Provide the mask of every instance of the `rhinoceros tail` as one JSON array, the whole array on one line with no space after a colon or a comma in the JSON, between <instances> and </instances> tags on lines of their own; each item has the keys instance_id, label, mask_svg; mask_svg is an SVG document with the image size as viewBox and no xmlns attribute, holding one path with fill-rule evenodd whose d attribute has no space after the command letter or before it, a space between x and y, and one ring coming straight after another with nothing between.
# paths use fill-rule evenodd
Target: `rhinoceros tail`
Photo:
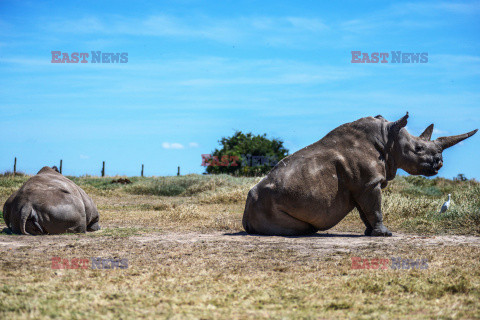
<instances>
[{"instance_id":1,"label":"rhinoceros tail","mask_svg":"<svg viewBox=\"0 0 480 320\"><path fill-rule=\"evenodd\" d=\"M20 233L22 234L29 235L29 234L26 230L26 223L31 214L33 209L30 205L26 205L21 209L20 216Z\"/></svg>"},{"instance_id":2,"label":"rhinoceros tail","mask_svg":"<svg viewBox=\"0 0 480 320\"><path fill-rule=\"evenodd\" d=\"M29 206L25 206L22 210L21 212L20 223L20 229L21 233L26 235L30 235L31 234L26 231L26 224L28 220L32 220L31 221L38 230L39 230L41 234L45 232L44 231L38 222L38 217L37 213L33 207Z\"/></svg>"}]
</instances>

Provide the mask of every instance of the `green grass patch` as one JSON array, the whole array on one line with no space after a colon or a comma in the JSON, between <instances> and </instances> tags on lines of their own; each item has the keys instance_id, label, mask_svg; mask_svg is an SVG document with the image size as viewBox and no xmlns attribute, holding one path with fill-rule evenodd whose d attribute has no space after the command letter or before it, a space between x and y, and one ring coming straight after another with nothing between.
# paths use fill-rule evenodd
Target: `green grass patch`
<instances>
[{"instance_id":1,"label":"green grass patch","mask_svg":"<svg viewBox=\"0 0 480 320\"><path fill-rule=\"evenodd\" d=\"M476 234L480 234L480 185L476 180L463 181L440 178L431 179L415 176L400 176L394 179L383 192L382 203L382 208L385 218L386 224L400 231L416 233L428 233L433 234L438 233ZM449 210L443 213L439 212L442 205L447 199L450 192L452 199Z\"/></svg>"},{"instance_id":2,"label":"green grass patch","mask_svg":"<svg viewBox=\"0 0 480 320\"><path fill-rule=\"evenodd\" d=\"M120 189L124 186L121 184L111 182L118 179L120 177L98 177L84 176L80 177L66 176L71 180L80 187L92 188L100 190L113 190ZM128 179L132 181L137 181L142 178L133 177Z\"/></svg>"},{"instance_id":3,"label":"green grass patch","mask_svg":"<svg viewBox=\"0 0 480 320\"><path fill-rule=\"evenodd\" d=\"M101 229L100 231L92 232L88 232L85 234L89 237L116 237L123 238L133 236L137 236L143 234L148 231L146 228L130 227L120 227L116 228L109 228Z\"/></svg>"},{"instance_id":4,"label":"green grass patch","mask_svg":"<svg viewBox=\"0 0 480 320\"><path fill-rule=\"evenodd\" d=\"M172 196L189 196L209 191L215 191L222 188L241 186L250 183L256 178L238 178L227 175L210 175L208 176L193 174L183 176L163 177L143 179L125 187L125 191L132 194L143 195Z\"/></svg>"},{"instance_id":5,"label":"green grass patch","mask_svg":"<svg viewBox=\"0 0 480 320\"><path fill-rule=\"evenodd\" d=\"M9 175L0 175L0 188L14 188L18 189L19 188L31 177L29 176L21 176L15 175L17 176Z\"/></svg>"},{"instance_id":6,"label":"green grass patch","mask_svg":"<svg viewBox=\"0 0 480 320\"><path fill-rule=\"evenodd\" d=\"M434 186L430 186L422 187L413 185L401 191L401 194L405 195L420 196L431 196L433 197L442 195L442 192L438 187Z\"/></svg>"}]
</instances>

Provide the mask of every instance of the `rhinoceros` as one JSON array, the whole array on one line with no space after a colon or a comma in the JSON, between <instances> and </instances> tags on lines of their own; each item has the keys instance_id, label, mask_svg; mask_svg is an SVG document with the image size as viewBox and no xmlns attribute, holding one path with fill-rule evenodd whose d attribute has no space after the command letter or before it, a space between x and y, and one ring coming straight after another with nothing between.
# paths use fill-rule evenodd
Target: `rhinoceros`
<instances>
[{"instance_id":1,"label":"rhinoceros","mask_svg":"<svg viewBox=\"0 0 480 320\"><path fill-rule=\"evenodd\" d=\"M36 175L27 180L21 188L10 196L4 205L3 212L5 223L13 233L37 235L43 234L78 233L89 231L96 231L100 229L99 223L99 214L93 200L81 188L58 172L55 168L43 167Z\"/></svg>"},{"instance_id":2,"label":"rhinoceros","mask_svg":"<svg viewBox=\"0 0 480 320\"><path fill-rule=\"evenodd\" d=\"M258 183L248 192L242 223L246 232L256 234L289 236L296 235L305 235L332 228L344 218L352 209L357 208L361 219L366 227L365 236L389 236L393 234L384 226L381 205L381 189L386 187L388 182L396 176L397 169L400 168L413 175L434 176L443 165L442 151L475 134L477 130L455 136L441 137L431 142L433 124L427 127L425 131L418 137L410 135L405 128L408 117L408 113L396 122L390 122L381 116L362 118L354 122L343 124L330 132L323 138L283 159Z\"/></svg>"}]
</instances>

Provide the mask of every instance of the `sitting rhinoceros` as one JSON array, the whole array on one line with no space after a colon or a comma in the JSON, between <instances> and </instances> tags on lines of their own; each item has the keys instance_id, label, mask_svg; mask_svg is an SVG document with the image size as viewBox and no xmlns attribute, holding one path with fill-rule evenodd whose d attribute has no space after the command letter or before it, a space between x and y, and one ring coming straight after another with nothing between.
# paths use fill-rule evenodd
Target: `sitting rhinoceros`
<instances>
[{"instance_id":1,"label":"sitting rhinoceros","mask_svg":"<svg viewBox=\"0 0 480 320\"><path fill-rule=\"evenodd\" d=\"M99 231L99 214L93 201L81 188L58 172L55 168L43 167L37 174L25 182L21 188L10 196L4 205L3 210L4 220L13 233L38 235L43 234L57 234L69 232Z\"/></svg>"},{"instance_id":2,"label":"sitting rhinoceros","mask_svg":"<svg viewBox=\"0 0 480 320\"><path fill-rule=\"evenodd\" d=\"M389 230L384 226L381 208L381 189L387 187L387 182L395 177L397 169L400 168L413 175L434 176L443 165L442 151L475 134L477 130L457 136L442 137L430 142L433 127L433 123L418 137L410 135L405 128L409 112L404 117L394 122L389 122L381 116L363 118L340 126L329 133L322 139L296 152L280 161L267 176L250 190L246 202L243 218L243 227L249 233L271 235L304 235L331 228L341 221L352 209L357 208L366 227L365 235L378 236L392 236Z\"/></svg>"}]
</instances>

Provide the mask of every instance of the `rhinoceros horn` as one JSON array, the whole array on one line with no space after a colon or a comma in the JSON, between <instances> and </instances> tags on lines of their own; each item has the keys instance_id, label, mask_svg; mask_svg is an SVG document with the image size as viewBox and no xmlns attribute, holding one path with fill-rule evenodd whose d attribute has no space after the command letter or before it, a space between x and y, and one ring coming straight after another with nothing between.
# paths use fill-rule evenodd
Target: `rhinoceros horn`
<instances>
[{"instance_id":1,"label":"rhinoceros horn","mask_svg":"<svg viewBox=\"0 0 480 320\"><path fill-rule=\"evenodd\" d=\"M430 141L431 137L433 132L434 124L430 124L425 130L419 137L424 140L426 141Z\"/></svg>"},{"instance_id":2,"label":"rhinoceros horn","mask_svg":"<svg viewBox=\"0 0 480 320\"><path fill-rule=\"evenodd\" d=\"M440 137L436 140L440 145L442 147L442 151L474 135L478 130L479 129L474 130L464 134L452 136L444 137Z\"/></svg>"},{"instance_id":3,"label":"rhinoceros horn","mask_svg":"<svg viewBox=\"0 0 480 320\"><path fill-rule=\"evenodd\" d=\"M394 136L396 136L400 130L402 128L406 126L408 117L409 117L408 112L405 113L407 114L398 120L392 123L391 124L390 129L390 133Z\"/></svg>"}]
</instances>

